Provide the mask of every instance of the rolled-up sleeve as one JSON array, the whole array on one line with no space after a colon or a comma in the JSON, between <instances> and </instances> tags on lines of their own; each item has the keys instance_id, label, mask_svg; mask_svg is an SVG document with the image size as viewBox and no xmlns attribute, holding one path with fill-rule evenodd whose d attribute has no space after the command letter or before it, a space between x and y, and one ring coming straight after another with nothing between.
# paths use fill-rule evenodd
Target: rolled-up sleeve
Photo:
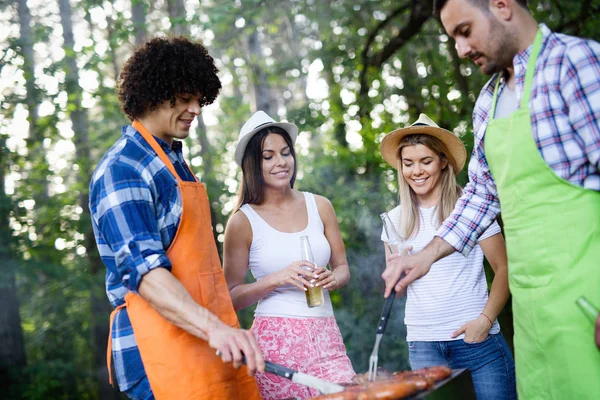
<instances>
[{"instance_id":1,"label":"rolled-up sleeve","mask_svg":"<svg viewBox=\"0 0 600 400\"><path fill-rule=\"evenodd\" d=\"M484 150L484 137L492 101L494 78L484 86L476 104L473 115L474 137L474 146L472 155L468 166L469 182L463 190L463 194L457 203L453 212L442 224L436 234L448 243L459 252L467 256L477 243L479 238L483 233L494 221L500 212L500 205L497 188L488 165Z\"/></svg>"},{"instance_id":2,"label":"rolled-up sleeve","mask_svg":"<svg viewBox=\"0 0 600 400\"><path fill-rule=\"evenodd\" d=\"M477 242L482 233L489 227L496 218L500 211L500 206L498 198L496 194L489 191L487 185L482 181L484 177L473 174L463 193L450 216L445 220L436 234L448 243L459 252L468 257L468 255Z\"/></svg>"},{"instance_id":3,"label":"rolled-up sleeve","mask_svg":"<svg viewBox=\"0 0 600 400\"><path fill-rule=\"evenodd\" d=\"M153 269L161 267L171 270L171 264L167 256L161 239L153 194L148 183L137 170L124 163L114 163L108 167L100 179L93 186L92 195L92 217L96 225L97 235L103 239L99 245L108 246L113 256L114 261L107 264L112 273L120 277L124 287L133 292L137 292L140 283L143 276Z\"/></svg>"}]
</instances>

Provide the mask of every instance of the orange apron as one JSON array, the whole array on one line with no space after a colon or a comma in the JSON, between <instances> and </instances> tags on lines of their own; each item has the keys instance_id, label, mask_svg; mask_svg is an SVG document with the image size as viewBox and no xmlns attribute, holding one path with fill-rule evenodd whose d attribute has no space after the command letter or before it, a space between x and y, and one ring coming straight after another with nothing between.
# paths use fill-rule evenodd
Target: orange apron
<instances>
[{"instance_id":1,"label":"orange apron","mask_svg":"<svg viewBox=\"0 0 600 400\"><path fill-rule=\"evenodd\" d=\"M246 366L234 370L231 363L223 363L221 359L205 340L200 339L177 327L165 319L139 295L129 292L125 297L125 303L145 370L155 398L159 400L212 399L261 399L255 378L248 376ZM226 324L233 327L240 327L235 313L221 266L213 236L208 198L204 185L196 181L190 182L181 180L169 159L153 137L140 122L134 121L133 126L152 147L177 180L182 197L182 214L177 233L167 252L167 256L172 263L172 273L183 285L197 303L217 316ZM111 352L111 335L109 333L108 361L110 374ZM114 310L111 316L111 330L114 316L122 306Z\"/></svg>"}]
</instances>

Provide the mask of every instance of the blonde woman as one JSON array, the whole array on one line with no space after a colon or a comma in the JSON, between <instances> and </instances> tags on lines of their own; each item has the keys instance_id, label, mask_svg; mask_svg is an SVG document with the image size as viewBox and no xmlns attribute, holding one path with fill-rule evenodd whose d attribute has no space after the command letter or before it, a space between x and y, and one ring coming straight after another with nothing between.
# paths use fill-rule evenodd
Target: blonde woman
<instances>
[{"instance_id":1,"label":"blonde woman","mask_svg":"<svg viewBox=\"0 0 600 400\"><path fill-rule=\"evenodd\" d=\"M505 242L496 222L480 237L479 242L467 257L459 253L455 253L434 263L429 273L408 286L405 316L411 369L443 364L455 368L468 368L471 372L477 399L516 399L516 391L513 357L503 336L496 318L504 306L509 296ZM400 205L389 212L397 230L414 252L418 252L433 239L438 227L451 213L462 192L456 181L456 175L463 167L466 160L466 150L460 139L450 132L438 127L426 114L421 114L419 120L409 127L393 131L385 136L380 147L383 158L398 171ZM489 296L483 264L484 254L495 273ZM390 255L386 245L387 267L393 266L399 256ZM381 239L388 242L384 232ZM386 267L384 278L389 271Z\"/></svg>"}]
</instances>

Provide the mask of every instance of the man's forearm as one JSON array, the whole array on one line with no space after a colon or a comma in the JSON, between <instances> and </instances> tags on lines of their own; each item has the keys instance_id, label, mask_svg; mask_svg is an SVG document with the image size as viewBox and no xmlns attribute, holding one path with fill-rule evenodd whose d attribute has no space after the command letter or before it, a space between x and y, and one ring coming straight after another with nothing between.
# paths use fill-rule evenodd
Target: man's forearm
<instances>
[{"instance_id":1,"label":"man's forearm","mask_svg":"<svg viewBox=\"0 0 600 400\"><path fill-rule=\"evenodd\" d=\"M423 253L423 256L430 265L439 260L455 252L457 250L439 236L435 236L434 239L419 253Z\"/></svg>"},{"instance_id":2,"label":"man's forearm","mask_svg":"<svg viewBox=\"0 0 600 400\"><path fill-rule=\"evenodd\" d=\"M208 340L208 332L214 327L223 323L213 314L196 302L182 284L166 268L157 268L144 275L142 280L138 289L139 294L143 298L163 317L173 324L190 333L205 340Z\"/></svg>"},{"instance_id":3,"label":"man's forearm","mask_svg":"<svg viewBox=\"0 0 600 400\"><path fill-rule=\"evenodd\" d=\"M412 282L428 273L433 263L442 258L455 252L455 249L448 243L439 237L435 237L422 251L412 254L406 255L392 254L387 259L387 266L382 276L386 283L386 288L384 293L384 297L388 297L391 293L392 288L399 292L407 288ZM405 276L401 277L404 272Z\"/></svg>"}]
</instances>

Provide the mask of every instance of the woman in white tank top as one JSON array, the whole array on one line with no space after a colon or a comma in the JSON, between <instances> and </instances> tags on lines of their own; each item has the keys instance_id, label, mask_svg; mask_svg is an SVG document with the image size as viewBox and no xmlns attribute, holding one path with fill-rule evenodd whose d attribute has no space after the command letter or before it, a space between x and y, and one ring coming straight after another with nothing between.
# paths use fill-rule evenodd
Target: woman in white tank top
<instances>
[{"instance_id":1,"label":"woman in white tank top","mask_svg":"<svg viewBox=\"0 0 600 400\"><path fill-rule=\"evenodd\" d=\"M265 359L332 382L349 383L355 375L334 317L328 291L343 287L351 279L343 243L333 207L327 198L293 189L296 173L294 144L298 128L293 124L276 122L262 111L257 111L241 129L235 155L236 163L243 168L239 202L225 230L223 267L234 306L238 310L258 303L252 328ZM263 399L307 398L317 396L317 391L267 373L255 375ZM304 294L308 287L323 287L324 305L309 309ZM301 259L300 236L308 236L317 267ZM249 267L256 281L246 284L245 278Z\"/></svg>"},{"instance_id":2,"label":"woman in white tank top","mask_svg":"<svg viewBox=\"0 0 600 400\"><path fill-rule=\"evenodd\" d=\"M496 318L504 306L509 296L506 248L498 225L494 222L480 238L479 242L467 257L456 252L434 263L429 273L408 286L405 318L411 368L416 369L436 365L448 365L453 368L467 368L471 371L476 397L480 400L516 400L516 389L513 357L503 336ZM384 159L398 171L400 205L389 213L397 230L413 251L419 251L432 240L439 226L451 212L462 192L456 181L456 174L463 168L466 158L466 150L460 139L450 132L439 127L422 113L419 120L409 127L393 131L383 138L380 147ZM489 296L483 265L484 253L495 273ZM387 265L384 277L388 274L398 256L390 254L386 245ZM388 241L387 236L382 235L383 241Z\"/></svg>"}]
</instances>

